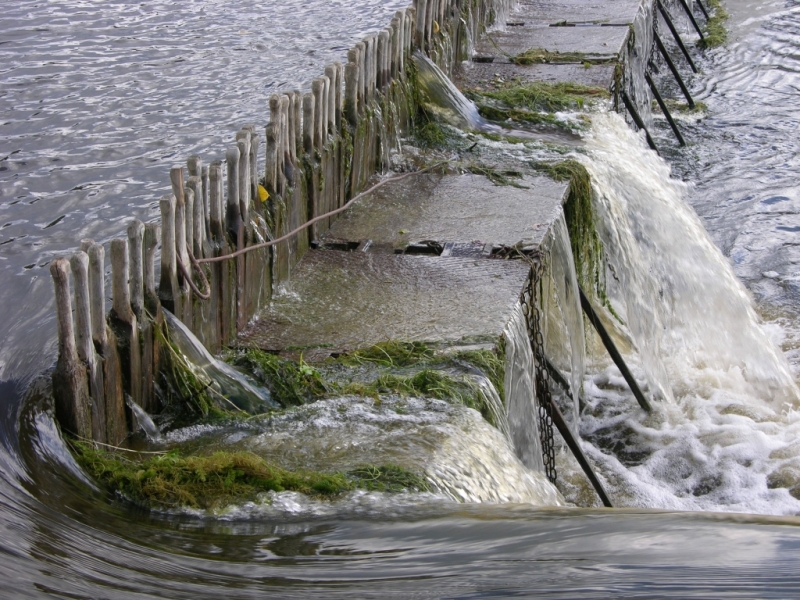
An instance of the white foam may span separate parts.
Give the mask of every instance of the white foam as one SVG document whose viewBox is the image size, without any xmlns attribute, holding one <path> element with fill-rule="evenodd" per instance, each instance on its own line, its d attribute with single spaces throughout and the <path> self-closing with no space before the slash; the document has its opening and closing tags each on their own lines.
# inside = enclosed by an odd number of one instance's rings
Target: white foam
<svg viewBox="0 0 800 600">
<path fill-rule="evenodd" d="M 685 201 L 686 185 L 669 177 L 669 169 L 616 114 L 595 115 L 585 157 L 578 156 L 592 176 L 605 250 L 619 280 L 609 277 L 609 293 L 639 353 L 631 359 L 648 373 L 651 390 L 659 390 L 665 399 L 655 403 L 651 416 L 640 411 L 614 366 L 584 382 L 584 393 L 592 409 L 581 417 L 581 433 L 592 441 L 586 450 L 599 464 L 617 504 L 683 510 L 718 510 L 783 515 L 800 513 L 800 502 L 789 493 L 792 487 L 800 497 L 800 414 L 796 410 L 799 394 L 786 360 L 776 346 L 782 334 L 774 325 L 764 328 L 754 310 L 752 300 Z"/>
</svg>

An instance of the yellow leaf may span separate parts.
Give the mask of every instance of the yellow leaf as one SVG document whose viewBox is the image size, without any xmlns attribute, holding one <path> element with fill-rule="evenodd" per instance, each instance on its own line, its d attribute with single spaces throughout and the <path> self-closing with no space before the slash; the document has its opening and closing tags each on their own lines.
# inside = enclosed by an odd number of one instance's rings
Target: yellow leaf
<svg viewBox="0 0 800 600">
<path fill-rule="evenodd" d="M 434 20 L 433 25 L 433 33 L 435 34 L 439 33 L 440 29 L 438 22 Z"/>
<path fill-rule="evenodd" d="M 258 190 L 259 198 L 262 202 L 267 202 L 265 201 L 269 198 L 269 194 L 265 188 L 259 184 L 258 186 Z"/>
</svg>

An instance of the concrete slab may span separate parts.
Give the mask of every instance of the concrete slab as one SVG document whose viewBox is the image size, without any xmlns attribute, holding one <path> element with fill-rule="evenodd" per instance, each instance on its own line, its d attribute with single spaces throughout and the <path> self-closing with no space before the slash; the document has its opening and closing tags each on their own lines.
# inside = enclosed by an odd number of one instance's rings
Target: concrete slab
<svg viewBox="0 0 800 600">
<path fill-rule="evenodd" d="M 473 174 L 447 175 L 425 173 L 380 188 L 356 203 L 335 222 L 322 240 L 333 239 L 354 242 L 369 239 L 378 247 L 393 249 L 402 248 L 412 243 L 428 240 L 439 242 L 474 242 L 513 245 L 521 241 L 538 245 L 553 221 L 560 212 L 567 190 L 567 184 L 556 182 L 548 178 L 527 176 L 512 181 L 523 187 L 497 186 L 485 177 Z"/>
<path fill-rule="evenodd" d="M 513 27 L 520 23 L 527 25 L 584 24 L 598 24 L 625 25 L 633 23 L 641 4 L 640 0 L 526 0 L 519 3 L 518 9 L 509 18 L 508 22 Z"/>
<path fill-rule="evenodd" d="M 528 277 L 529 264 L 518 260 L 471 259 L 320 250 L 307 252 L 294 272 L 290 282 L 240 335 L 237 344 L 241 347 L 256 347 L 275 352 L 304 348 L 305 360 L 320 359 L 327 355 L 369 346 L 382 341 L 395 340 L 453 343 L 495 340 L 507 325 Z"/>
<path fill-rule="evenodd" d="M 455 76 L 455 83 L 460 89 L 485 88 L 493 88 L 496 80 L 508 81 L 519 80 L 523 82 L 544 82 L 548 83 L 569 82 L 592 87 L 600 87 L 606 89 L 610 89 L 614 81 L 614 74 L 615 66 L 610 64 L 594 65 L 587 67 L 577 64 L 552 64 L 518 65 L 511 63 L 465 63 Z"/>
<path fill-rule="evenodd" d="M 476 45 L 475 62 L 491 61 L 495 63 L 511 62 L 511 58 L 533 48 L 540 48 L 551 52 L 580 54 L 580 62 L 589 61 L 593 62 L 617 60 L 626 44 L 631 30 L 626 26 L 557 27 L 527 26 L 510 27 L 505 31 L 497 31 L 489 33 Z"/>
</svg>

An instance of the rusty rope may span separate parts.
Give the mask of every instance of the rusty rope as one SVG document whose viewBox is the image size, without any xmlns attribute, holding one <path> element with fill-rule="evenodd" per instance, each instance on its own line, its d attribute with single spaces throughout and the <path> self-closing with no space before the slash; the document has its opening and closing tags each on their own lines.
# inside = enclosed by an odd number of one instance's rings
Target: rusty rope
<svg viewBox="0 0 800 600">
<path fill-rule="evenodd" d="M 208 300 L 211 296 L 211 287 L 205 274 L 200 265 L 200 261 L 196 259 L 191 251 L 187 248 L 188 255 L 193 266 L 200 276 L 200 277 L 207 292 L 201 292 L 194 283 L 190 273 L 183 264 L 179 256 L 176 256 L 178 266 L 188 284 L 196 295 L 203 300 Z"/>
<path fill-rule="evenodd" d="M 366 190 L 359 193 L 341 207 L 316 217 L 290 232 L 276 239 L 250 246 L 226 255 L 199 259 L 194 259 L 197 264 L 213 263 L 220 262 L 237 257 L 251 251 L 272 246 L 289 239 L 301 231 L 314 224 L 322 220 L 340 213 L 344 211 L 356 201 L 361 198 L 389 182 L 398 181 L 409 176 L 419 174 L 430 171 L 448 162 L 449 161 L 443 161 L 417 171 L 414 171 L 391 177 L 383 180 Z"/>
</svg>

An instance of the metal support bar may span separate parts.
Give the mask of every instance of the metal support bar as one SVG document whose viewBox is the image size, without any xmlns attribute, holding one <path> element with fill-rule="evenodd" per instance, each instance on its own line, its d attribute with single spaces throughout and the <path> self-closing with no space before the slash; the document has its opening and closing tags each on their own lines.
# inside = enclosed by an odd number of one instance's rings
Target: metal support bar
<svg viewBox="0 0 800 600">
<path fill-rule="evenodd" d="M 695 18 L 690 8 L 685 0 L 679 0 L 689 17 L 691 22 L 699 35 L 701 40 L 705 40 L 704 35 Z"/>
<path fill-rule="evenodd" d="M 611 508 L 612 504 L 599 480 L 590 465 L 578 441 L 573 435 L 568 426 L 562 414 L 555 403 L 551 400 L 549 407 L 550 411 L 550 415 L 554 423 L 597 493 L 605 507 Z"/>
<path fill-rule="evenodd" d="M 558 368 L 551 363 L 547 357 L 544 357 L 544 365 L 550 376 L 565 392 L 569 399 L 574 402 L 574 398 L 571 391 L 570 385 L 561 373 Z M 580 411 L 585 408 L 585 401 L 579 395 L 578 398 Z"/>
<path fill-rule="evenodd" d="M 640 405 L 646 411 L 651 412 L 652 409 L 648 401 L 642 392 L 614 344 L 610 336 L 591 305 L 583 290 L 579 288 L 580 299 L 582 308 L 588 319 L 599 335 L 610 356 L 620 371 Z"/>
<path fill-rule="evenodd" d="M 658 104 L 672 129 L 678 141 L 680 146 L 685 146 L 685 142 L 663 99 L 662 98 L 649 74 L 645 72 L 645 78 Z"/>
<path fill-rule="evenodd" d="M 682 92 L 687 100 L 689 107 L 694 108 L 695 104 L 688 90 L 671 58 L 657 32 L 654 31 L 654 37 L 659 50 L 664 58 L 668 66 L 680 87 Z"/>
<path fill-rule="evenodd" d="M 690 55 L 678 33 L 669 15 L 659 0 L 657 2 L 658 8 L 668 27 L 694 73 L 697 73 L 698 71 Z"/>
<path fill-rule="evenodd" d="M 645 126 L 643 121 L 638 113 L 638 112 L 625 91 L 621 91 L 621 96 L 628 112 L 630 113 L 637 127 L 645 132 L 646 139 L 650 147 L 657 153 L 659 153 L 657 148 L 653 140 Z"/>
<path fill-rule="evenodd" d="M 710 16 L 707 10 L 703 4 L 701 0 L 696 0 L 696 1 L 704 15 L 707 21 L 709 20 Z"/>
</svg>

